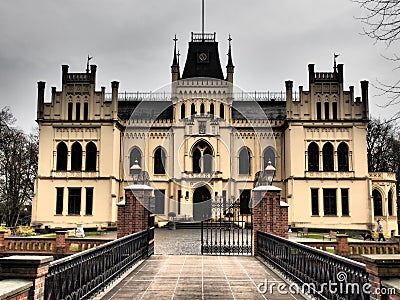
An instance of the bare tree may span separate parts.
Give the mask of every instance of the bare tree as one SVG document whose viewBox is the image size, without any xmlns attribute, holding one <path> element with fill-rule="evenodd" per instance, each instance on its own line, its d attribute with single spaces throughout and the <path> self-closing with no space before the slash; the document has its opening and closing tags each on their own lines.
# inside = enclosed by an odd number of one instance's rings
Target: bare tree
<svg viewBox="0 0 400 300">
<path fill-rule="evenodd" d="M 28 136 L 20 130 L 13 127 L 14 118 L 7 107 L 1 110 L 0 115 L 0 122 L 1 126 L 0 131 L 0 220 L 10 226 L 15 226 L 19 223 L 21 215 L 30 204 L 33 196 L 34 182 L 37 172 L 37 165 L 38 143 L 36 133 Z"/>
<path fill-rule="evenodd" d="M 361 20 L 364 25 L 364 33 L 369 37 L 373 39 L 377 42 L 383 42 L 389 47 L 400 39 L 400 0 L 352 0 L 353 2 L 358 3 L 365 13 L 365 16 L 360 17 L 357 19 Z M 378 84 L 374 86 L 383 93 L 380 95 L 386 95 L 389 99 L 386 104 L 387 106 L 399 104 L 400 102 L 400 80 L 389 84 L 378 81 Z M 385 57 L 395 63 L 395 70 L 400 68 L 400 58 L 399 53 L 395 53 L 392 57 Z M 400 114 L 398 111 L 393 117 L 393 119 L 400 119 Z"/>
</svg>

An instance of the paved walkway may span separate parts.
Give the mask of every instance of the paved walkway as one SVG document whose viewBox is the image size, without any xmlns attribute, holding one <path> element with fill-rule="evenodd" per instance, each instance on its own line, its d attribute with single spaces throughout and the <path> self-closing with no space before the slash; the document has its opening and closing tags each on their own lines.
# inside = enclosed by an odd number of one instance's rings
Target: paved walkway
<svg viewBox="0 0 400 300">
<path fill-rule="evenodd" d="M 122 299 L 153 299 L 161 300 L 166 299 L 172 300 L 222 299 L 304 299 L 299 295 L 288 294 L 288 288 L 285 284 L 286 292 L 277 292 L 277 285 L 285 283 L 274 272 L 263 264 L 256 257 L 234 256 L 213 256 L 179 255 L 175 256 L 163 255 L 154 255 L 140 265 L 105 295 L 102 299 L 106 300 L 113 299 L 117 300 Z M 258 292 L 257 285 L 263 283 L 261 290 L 265 287 L 266 279 L 268 290 L 264 295 Z M 270 294 L 269 288 L 273 288 Z"/>
</svg>

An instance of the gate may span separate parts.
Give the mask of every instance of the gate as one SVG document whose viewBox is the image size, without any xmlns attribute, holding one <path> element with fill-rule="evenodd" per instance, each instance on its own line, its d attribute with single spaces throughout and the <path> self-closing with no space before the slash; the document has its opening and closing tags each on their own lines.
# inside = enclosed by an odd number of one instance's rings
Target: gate
<svg viewBox="0 0 400 300">
<path fill-rule="evenodd" d="M 217 197 L 217 199 L 209 200 L 212 201 L 211 210 L 211 218 L 201 222 L 201 253 L 204 255 L 252 255 L 253 239 L 253 235 L 252 224 L 253 220 L 252 209 L 247 206 L 245 209 L 245 214 L 241 213 L 241 209 L 239 200 L 231 202 L 227 202 L 225 198 L 221 197 Z"/>
</svg>

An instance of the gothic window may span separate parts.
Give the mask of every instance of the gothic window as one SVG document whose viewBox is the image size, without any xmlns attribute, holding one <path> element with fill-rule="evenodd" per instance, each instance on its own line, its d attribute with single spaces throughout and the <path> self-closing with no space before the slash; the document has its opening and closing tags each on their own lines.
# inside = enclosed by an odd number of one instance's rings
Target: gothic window
<svg viewBox="0 0 400 300">
<path fill-rule="evenodd" d="M 130 153 L 130 160 L 129 168 L 131 168 L 134 164 L 137 159 L 138 165 L 142 167 L 142 166 L 141 162 L 142 158 L 140 150 L 136 147 L 132 149 Z M 130 169 L 130 174 L 133 174 L 133 170 Z"/>
<path fill-rule="evenodd" d="M 318 216 L 319 214 L 319 194 L 318 196 L 319 190 L 317 189 L 311 189 L 311 197 L 312 215 L 314 216 Z"/>
<path fill-rule="evenodd" d="M 318 145 L 314 142 L 312 142 L 308 147 L 308 171 L 312 172 L 319 171 L 319 149 Z"/>
<path fill-rule="evenodd" d="M 325 120 L 329 120 L 330 119 L 329 114 L 330 116 L 329 109 L 329 102 L 326 102 L 324 103 L 325 107 Z"/>
<path fill-rule="evenodd" d="M 165 157 L 166 159 L 165 151 L 160 147 L 156 149 L 154 156 L 154 174 L 165 174 Z"/>
<path fill-rule="evenodd" d="M 155 195 L 155 209 L 154 213 L 157 214 L 164 214 L 165 212 L 165 190 L 156 190 L 154 191 Z"/>
<path fill-rule="evenodd" d="M 324 204 L 324 215 L 337 215 L 337 211 L 336 194 L 336 189 L 325 189 L 323 190 Z"/>
<path fill-rule="evenodd" d="M 67 162 L 68 150 L 66 145 L 64 142 L 60 142 L 57 147 L 57 155 L 56 170 L 59 171 L 66 171 L 67 169 Z"/>
<path fill-rule="evenodd" d="M 220 105 L 220 118 L 224 119 L 225 112 L 224 114 L 225 111 L 224 109 L 224 105 L 222 102 Z"/>
<path fill-rule="evenodd" d="M 80 144 L 81 143 L 76 142 L 74 143 L 73 144 L 71 150 L 71 170 L 74 171 L 81 171 L 82 169 L 82 148 Z"/>
<path fill-rule="evenodd" d="M 240 151 L 239 156 L 239 174 L 248 175 L 250 174 L 251 166 L 251 157 L 249 149 L 246 147 L 245 147 Z"/>
<path fill-rule="evenodd" d="M 343 143 L 340 143 L 337 150 L 338 160 L 338 171 L 345 171 L 345 172 L 349 171 L 348 147 L 346 143 L 342 142 Z"/>
<path fill-rule="evenodd" d="M 251 199 L 250 195 L 250 191 L 252 190 L 242 190 L 240 196 L 240 214 L 251 214 L 250 203 L 250 199 Z"/>
<path fill-rule="evenodd" d="M 80 103 L 76 103 L 76 120 L 80 120 Z"/>
<path fill-rule="evenodd" d="M 193 169 L 193 173 L 212 173 L 213 171 L 213 160 L 214 162 L 212 148 L 206 143 L 204 141 L 200 141 L 193 147 L 192 162 Z"/>
<path fill-rule="evenodd" d="M 332 105 L 332 116 L 333 120 L 337 120 L 338 119 L 338 115 L 337 102 L 333 102 Z"/>
<path fill-rule="evenodd" d="M 78 215 L 80 214 L 81 202 L 81 188 L 69 188 L 68 191 L 69 191 L 68 200 L 68 214 L 71 215 Z"/>
<path fill-rule="evenodd" d="M 73 103 L 69 102 L 68 105 L 68 120 L 71 121 L 72 121 L 73 111 Z"/>
<path fill-rule="evenodd" d="M 323 146 L 323 171 L 334 171 L 334 153 L 332 144 L 328 142 Z"/>
<path fill-rule="evenodd" d="M 374 208 L 374 216 L 382 216 L 383 214 L 382 197 L 381 193 L 377 190 L 373 190 L 372 194 L 373 198 Z"/>
<path fill-rule="evenodd" d="M 205 114 L 205 107 L 203 103 L 201 103 L 200 108 L 200 114 L 203 115 Z"/>
<path fill-rule="evenodd" d="M 388 194 L 388 215 L 391 216 L 393 215 L 393 194 L 391 190 L 390 190 Z"/>
<path fill-rule="evenodd" d="M 322 119 L 321 106 L 321 102 L 318 102 L 316 103 L 317 107 L 317 120 L 321 120 Z"/>
<path fill-rule="evenodd" d="M 212 117 L 214 116 L 214 105 L 212 102 L 210 105 L 210 112 L 209 112 Z"/>
<path fill-rule="evenodd" d="M 184 119 L 186 116 L 186 110 L 185 112 L 186 109 L 185 104 L 181 104 L 181 119 Z"/>
<path fill-rule="evenodd" d="M 84 119 L 85 121 L 88 120 L 89 107 L 87 102 L 85 103 L 84 104 Z"/>
<path fill-rule="evenodd" d="M 272 166 L 276 166 L 275 154 L 275 150 L 271 147 L 267 147 L 264 151 L 263 160 L 264 165 L 264 169 L 268 166 L 268 162 L 271 161 Z"/>
<path fill-rule="evenodd" d="M 197 115 L 196 114 L 196 108 L 194 103 L 192 103 L 191 106 L 191 116 Z"/>
<path fill-rule="evenodd" d="M 96 145 L 92 142 L 89 142 L 86 146 L 86 166 L 85 170 L 88 171 L 96 171 L 97 153 L 97 149 Z"/>
</svg>

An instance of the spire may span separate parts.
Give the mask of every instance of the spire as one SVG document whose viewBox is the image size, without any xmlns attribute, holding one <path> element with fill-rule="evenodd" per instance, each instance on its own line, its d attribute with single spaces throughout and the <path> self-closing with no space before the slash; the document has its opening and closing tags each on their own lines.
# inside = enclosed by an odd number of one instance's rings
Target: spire
<svg viewBox="0 0 400 300">
<path fill-rule="evenodd" d="M 228 62 L 227 67 L 229 66 L 233 66 L 232 55 L 231 47 L 231 43 L 232 39 L 230 33 L 229 35 L 229 39 L 228 37 L 229 44 L 228 57 Z"/>
<path fill-rule="evenodd" d="M 176 36 L 176 34 L 173 40 L 174 42 L 174 54 L 173 61 L 173 65 L 178 65 L 177 52 L 177 40 L 178 40 Z"/>
<path fill-rule="evenodd" d="M 233 79 L 234 69 L 235 68 L 233 64 L 232 55 L 231 43 L 232 39 L 230 34 L 228 40 L 229 41 L 229 45 L 228 56 L 228 62 L 226 67 L 227 69 L 227 75 L 226 80 L 231 83 L 233 83 Z"/>
</svg>

